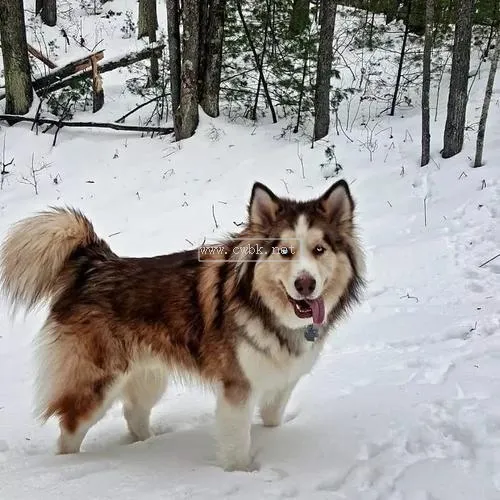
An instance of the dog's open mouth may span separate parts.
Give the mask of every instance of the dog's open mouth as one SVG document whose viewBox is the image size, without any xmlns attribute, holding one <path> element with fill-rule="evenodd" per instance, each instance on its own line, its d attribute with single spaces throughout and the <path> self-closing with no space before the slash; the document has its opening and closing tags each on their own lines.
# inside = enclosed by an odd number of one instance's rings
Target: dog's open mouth
<svg viewBox="0 0 500 500">
<path fill-rule="evenodd" d="M 295 313 L 297 317 L 302 318 L 312 318 L 314 324 L 322 324 L 325 318 L 325 308 L 323 299 L 319 297 L 315 299 L 308 299 L 298 300 L 294 299 L 288 295 L 288 299 L 292 305 Z"/>
</svg>

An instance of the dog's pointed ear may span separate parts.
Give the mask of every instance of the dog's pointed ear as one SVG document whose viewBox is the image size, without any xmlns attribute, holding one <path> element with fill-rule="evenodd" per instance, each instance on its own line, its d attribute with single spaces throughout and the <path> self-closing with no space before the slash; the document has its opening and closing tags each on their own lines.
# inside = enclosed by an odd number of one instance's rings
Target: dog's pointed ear
<svg viewBox="0 0 500 500">
<path fill-rule="evenodd" d="M 264 225 L 272 223 L 275 219 L 280 209 L 280 200 L 271 190 L 261 183 L 256 182 L 253 187 L 248 209 L 250 223 L 253 223 L 259 225 Z"/>
<path fill-rule="evenodd" d="M 326 217 L 329 222 L 335 221 L 340 222 L 353 219 L 352 218 L 355 206 L 347 182 L 341 179 L 331 186 L 318 200 L 321 213 Z"/>
</svg>

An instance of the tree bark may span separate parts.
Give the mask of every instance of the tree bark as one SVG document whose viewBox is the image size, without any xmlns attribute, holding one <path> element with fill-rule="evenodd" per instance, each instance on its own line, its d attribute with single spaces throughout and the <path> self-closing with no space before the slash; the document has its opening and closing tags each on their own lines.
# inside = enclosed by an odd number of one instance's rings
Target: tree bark
<svg viewBox="0 0 500 500">
<path fill-rule="evenodd" d="M 474 165 L 475 168 L 482 166 L 482 159 L 485 133 L 488 114 L 493 88 L 496 73 L 500 56 L 500 29 L 497 27 L 497 34 L 495 48 L 492 58 L 485 93 L 478 130 L 476 146 L 476 151 Z"/>
<path fill-rule="evenodd" d="M 198 100 L 200 103 L 203 94 L 204 80 L 203 82 L 206 68 L 206 53 L 208 41 L 208 25 L 210 2 L 212 0 L 198 0 L 199 4 L 199 28 L 198 71 Z"/>
<path fill-rule="evenodd" d="M 458 7 L 457 18 L 455 29 L 453 52 L 446 122 L 444 134 L 444 146 L 441 154 L 443 158 L 448 158 L 454 156 L 462 150 L 463 145 L 466 116 L 468 75 L 469 71 L 472 30 L 474 7 L 474 0 L 461 0 Z"/>
<path fill-rule="evenodd" d="M 181 74 L 180 97 L 180 104 L 175 114 L 174 124 L 176 140 L 181 140 L 191 137 L 194 133 L 197 127 L 199 119 L 198 108 L 198 75 L 199 53 L 199 24 L 200 10 L 197 0 L 183 0 L 182 21 L 183 26 L 182 43 L 182 55 Z"/>
<path fill-rule="evenodd" d="M 321 0 L 319 13 L 320 33 L 317 61 L 317 71 L 314 104 L 315 113 L 314 136 L 314 141 L 324 137 L 328 134 L 330 121 L 330 86 L 332 73 L 333 51 L 333 40 L 337 7 L 337 0 Z"/>
<path fill-rule="evenodd" d="M 147 36 L 150 43 L 155 43 L 157 40 L 156 32 L 158 27 L 156 0 L 139 0 L 138 32 L 138 40 L 146 36 Z M 150 60 L 150 83 L 155 83 L 159 77 L 159 72 L 158 57 L 153 53 Z"/>
<path fill-rule="evenodd" d="M 171 90 L 171 95 L 173 115 L 175 121 L 175 114 L 179 108 L 180 100 L 181 72 L 181 62 L 180 25 L 180 15 L 179 0 L 166 0 L 169 55 L 170 82 Z"/>
<path fill-rule="evenodd" d="M 37 16 L 40 12 L 42 22 L 49 26 L 55 26 L 57 21 L 57 9 L 56 0 L 36 0 L 35 7 L 35 13 Z"/>
<path fill-rule="evenodd" d="M 2 48 L 5 82 L 6 103 L 5 110 L 7 114 L 21 115 L 27 113 L 31 106 L 33 98 L 28 52 L 25 27 L 23 0 L 0 0 L 0 37 Z"/>
<path fill-rule="evenodd" d="M 433 40 L 434 5 L 434 0 L 426 0 L 426 13 L 424 46 L 423 57 L 423 69 L 422 92 L 422 113 L 421 166 L 428 165 L 430 158 L 430 93 L 431 71 L 431 56 Z"/>
<path fill-rule="evenodd" d="M 219 100 L 221 76 L 222 59 L 222 55 L 224 35 L 224 28 L 226 0 L 211 0 L 208 19 L 207 35 L 205 47 L 205 59 L 203 81 L 203 88 L 201 96 L 201 105 L 205 113 L 213 118 L 219 116 Z"/>
<path fill-rule="evenodd" d="M 306 30 L 309 25 L 309 8 L 310 0 L 294 0 L 293 5 L 290 21 L 289 28 L 289 32 L 291 36 L 295 36 L 301 33 Z"/>
<path fill-rule="evenodd" d="M 390 116 L 394 116 L 397 102 L 397 97 L 399 92 L 399 88 L 400 84 L 403 66 L 405 53 L 409 30 L 410 24 L 410 19 L 412 3 L 412 0 L 408 0 L 407 13 L 405 23 L 405 29 L 403 37 L 403 41 L 400 56 L 396 81 L 390 112 Z"/>
</svg>

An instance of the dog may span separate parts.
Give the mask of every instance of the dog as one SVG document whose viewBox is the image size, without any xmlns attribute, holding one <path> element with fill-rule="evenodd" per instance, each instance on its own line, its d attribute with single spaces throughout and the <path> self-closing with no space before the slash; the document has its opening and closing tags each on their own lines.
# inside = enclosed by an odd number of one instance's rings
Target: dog
<svg viewBox="0 0 500 500">
<path fill-rule="evenodd" d="M 364 285 L 364 260 L 355 225 L 355 205 L 347 183 L 340 179 L 318 198 L 303 202 L 277 196 L 262 183 L 254 183 L 248 207 L 248 217 L 241 231 L 221 243 L 167 255 L 144 258 L 127 258 L 116 255 L 105 241 L 97 236 L 90 221 L 78 209 L 52 208 L 14 224 L 3 243 L 0 258 L 1 287 L 14 312 L 22 306 L 27 312 L 42 304 L 48 305 L 48 316 L 36 340 L 36 415 L 44 421 L 55 416 L 59 421 L 58 454 L 77 453 L 86 434 L 116 400 L 121 399 L 128 428 L 137 441 L 150 438 L 150 411 L 165 391 L 169 379 L 200 383 L 214 390 L 216 397 L 216 438 L 218 463 L 226 470 L 254 470 L 250 434 L 251 422 L 257 406 L 264 426 L 279 426 L 294 385 L 312 368 L 333 326 L 359 301 Z"/>
</svg>

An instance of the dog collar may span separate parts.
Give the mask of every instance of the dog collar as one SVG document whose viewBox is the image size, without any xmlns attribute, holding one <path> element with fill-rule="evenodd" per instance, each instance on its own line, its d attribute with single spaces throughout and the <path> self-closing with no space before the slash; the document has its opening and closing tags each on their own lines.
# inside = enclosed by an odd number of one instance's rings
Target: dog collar
<svg viewBox="0 0 500 500">
<path fill-rule="evenodd" d="M 317 327 L 313 324 L 309 325 L 308 325 L 304 333 L 305 338 L 307 341 L 314 342 L 319 335 L 319 331 Z"/>
</svg>

